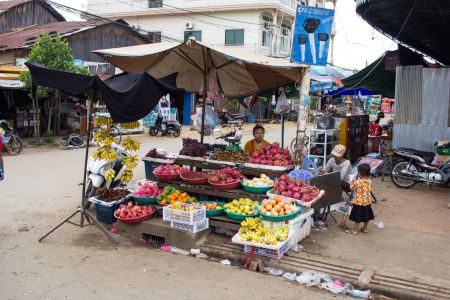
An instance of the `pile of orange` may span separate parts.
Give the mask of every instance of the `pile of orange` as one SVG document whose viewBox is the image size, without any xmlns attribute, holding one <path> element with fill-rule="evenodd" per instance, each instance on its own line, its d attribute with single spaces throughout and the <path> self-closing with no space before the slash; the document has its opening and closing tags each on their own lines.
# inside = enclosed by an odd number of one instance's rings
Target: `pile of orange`
<svg viewBox="0 0 450 300">
<path fill-rule="evenodd" d="M 195 197 L 190 196 L 185 192 L 176 191 L 176 192 L 170 194 L 163 198 L 159 203 L 163 205 L 167 205 L 177 203 L 192 203 L 196 202 L 196 201 Z"/>
</svg>

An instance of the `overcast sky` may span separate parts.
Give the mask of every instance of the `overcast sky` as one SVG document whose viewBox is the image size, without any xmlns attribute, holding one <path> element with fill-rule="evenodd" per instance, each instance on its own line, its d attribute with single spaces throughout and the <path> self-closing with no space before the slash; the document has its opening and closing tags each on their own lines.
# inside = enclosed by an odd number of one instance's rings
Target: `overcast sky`
<svg viewBox="0 0 450 300">
<path fill-rule="evenodd" d="M 391 50 L 396 49 L 396 44 L 375 30 L 356 14 L 355 9 L 356 5 L 354 0 L 338 0 L 335 18 L 337 33 L 335 40 L 334 64 L 341 67 L 352 69 L 361 69 L 379 57 L 387 50 Z M 52 0 L 61 4 L 84 10 L 86 7 L 86 0 Z"/>
</svg>

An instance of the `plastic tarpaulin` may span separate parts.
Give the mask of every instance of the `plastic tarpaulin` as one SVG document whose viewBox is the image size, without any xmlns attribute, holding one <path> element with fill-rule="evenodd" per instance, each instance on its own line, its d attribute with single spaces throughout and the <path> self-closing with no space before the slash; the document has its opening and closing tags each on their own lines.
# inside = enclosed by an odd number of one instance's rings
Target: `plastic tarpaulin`
<svg viewBox="0 0 450 300">
<path fill-rule="evenodd" d="M 395 71 L 391 71 L 385 70 L 384 55 L 378 59 L 368 66 L 357 73 L 353 75 L 342 80 L 343 85 L 344 84 L 345 89 L 363 88 L 373 91 L 378 94 L 391 98 L 395 98 Z"/>
<path fill-rule="evenodd" d="M 114 122 L 121 123 L 136 121 L 145 117 L 155 107 L 162 96 L 168 93 L 175 94 L 182 94 L 185 90 L 176 88 L 176 80 L 177 74 L 171 74 L 158 80 L 146 73 L 138 73 L 114 76 L 105 81 L 101 80 L 98 76 L 83 75 L 51 69 L 32 62 L 27 62 L 26 64 L 30 71 L 32 83 L 32 93 L 35 94 L 37 86 L 43 86 L 57 89 L 70 95 L 78 97 L 83 96 L 90 91 L 95 90 L 99 91 Z"/>
</svg>

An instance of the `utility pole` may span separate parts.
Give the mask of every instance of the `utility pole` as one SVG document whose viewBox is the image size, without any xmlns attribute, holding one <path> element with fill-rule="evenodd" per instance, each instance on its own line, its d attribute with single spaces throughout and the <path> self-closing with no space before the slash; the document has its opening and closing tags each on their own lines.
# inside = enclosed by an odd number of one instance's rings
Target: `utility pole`
<svg viewBox="0 0 450 300">
<path fill-rule="evenodd" d="M 301 75 L 301 83 L 299 89 L 299 106 L 297 126 L 295 150 L 295 155 L 294 155 L 296 163 L 298 163 L 300 168 L 304 167 L 303 166 L 303 158 L 307 151 L 304 143 L 307 124 L 308 114 L 308 110 L 306 100 L 307 97 L 309 97 L 310 83 L 310 67 L 306 67 L 303 71 Z M 316 6 L 317 0 L 308 0 L 306 5 L 312 6 Z"/>
</svg>

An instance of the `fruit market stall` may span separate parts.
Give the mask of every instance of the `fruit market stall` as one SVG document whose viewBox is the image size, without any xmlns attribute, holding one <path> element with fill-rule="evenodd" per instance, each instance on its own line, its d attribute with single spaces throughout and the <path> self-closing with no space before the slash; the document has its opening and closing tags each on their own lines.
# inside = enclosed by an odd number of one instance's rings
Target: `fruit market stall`
<svg viewBox="0 0 450 300">
<path fill-rule="evenodd" d="M 132 225 L 119 219 L 117 227 L 121 230 L 131 231 L 148 239 L 169 242 L 178 247 L 193 247 L 207 234 L 223 230 L 235 233 L 232 242 L 243 245 L 243 251 L 251 256 L 258 255 L 278 259 L 287 251 L 308 235 L 312 221 L 311 217 L 315 210 L 310 206 L 314 206 L 326 192 L 310 184 L 310 180 L 291 178 L 285 173 L 274 179 L 260 172 L 258 177 L 246 176 L 242 173 L 242 168 L 234 168 L 230 166 L 208 172 L 192 171 L 176 163 L 176 159 L 171 163 L 166 163 L 158 166 L 152 171 L 157 181 L 144 181 L 132 195 L 134 201 L 151 206 L 156 210 L 155 218 Z M 114 215 L 119 218 L 122 210 L 128 207 L 122 204 Z"/>
<path fill-rule="evenodd" d="M 242 152 L 228 150 L 214 151 L 208 151 L 207 145 L 199 143 L 197 140 L 187 138 L 183 140 L 183 148 L 175 159 L 175 163 L 185 166 L 193 170 L 200 170 L 204 169 L 211 170 L 216 170 L 225 168 L 231 166 L 238 167 L 243 175 L 250 176 L 259 176 L 262 172 L 270 177 L 277 177 L 290 170 L 294 169 L 294 163 L 288 149 L 281 149 L 279 143 L 274 143 L 269 145 L 250 156 L 248 156 Z"/>
</svg>

